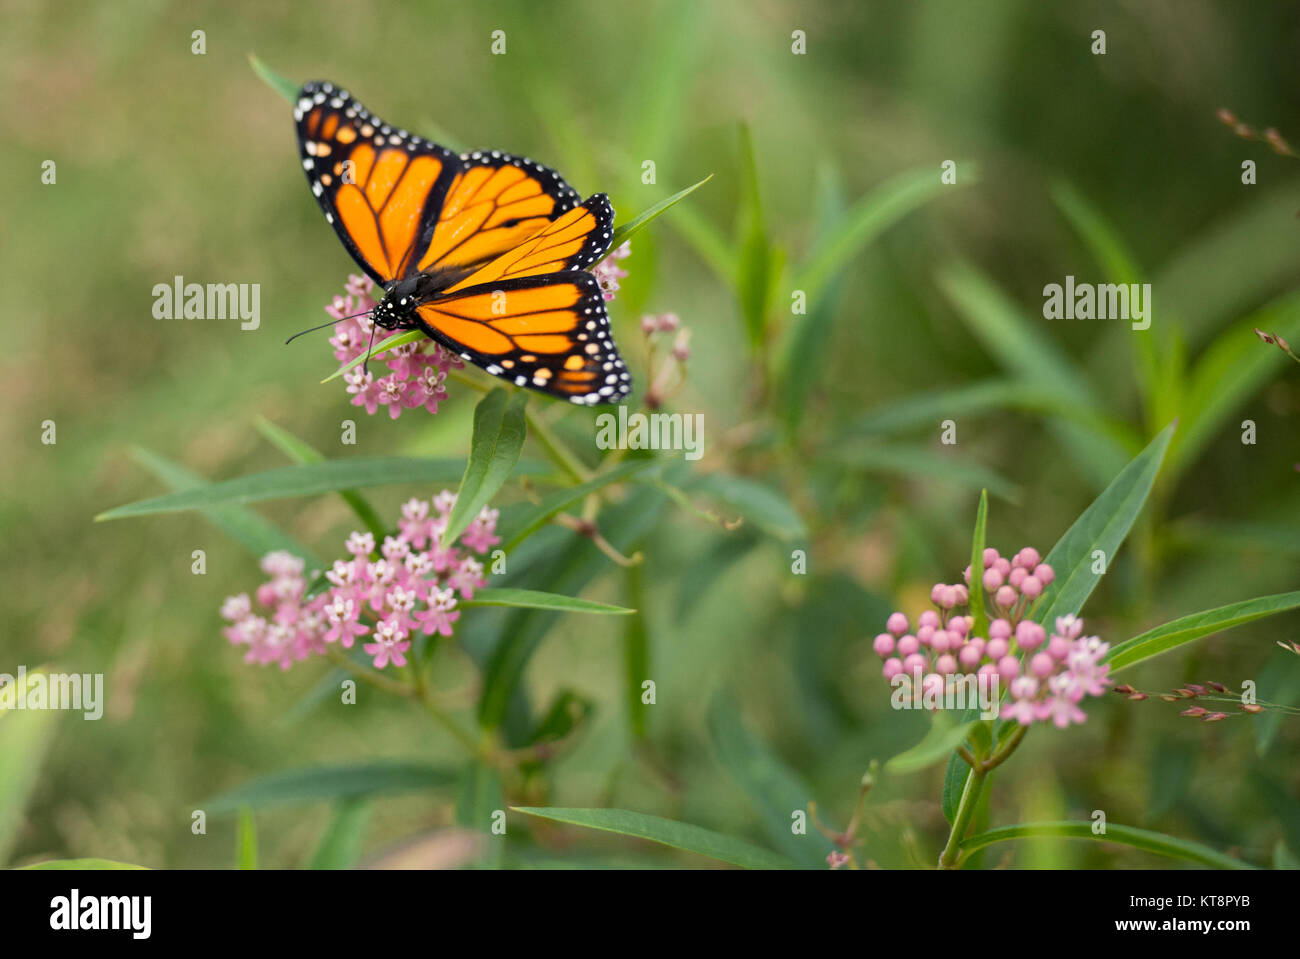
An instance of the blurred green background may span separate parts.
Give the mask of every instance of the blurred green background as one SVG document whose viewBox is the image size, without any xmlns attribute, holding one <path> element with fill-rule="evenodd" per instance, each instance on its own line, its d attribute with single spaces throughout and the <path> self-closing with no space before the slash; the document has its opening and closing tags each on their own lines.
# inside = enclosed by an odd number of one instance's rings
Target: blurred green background
<svg viewBox="0 0 1300 959">
<path fill-rule="evenodd" d="M 549 804 L 642 809 L 789 848 L 789 795 L 843 826 L 869 759 L 894 755 L 922 736 L 924 718 L 891 712 L 870 641 L 892 608 L 918 613 L 930 584 L 960 576 L 980 485 L 991 488 L 990 542 L 1005 552 L 1051 545 L 1125 459 L 1177 415 L 1180 438 L 1140 525 L 1084 613 L 1092 629 L 1114 642 L 1181 614 L 1296 586 L 1300 554 L 1300 369 L 1250 334 L 1254 325 L 1299 337 L 1300 165 L 1222 126 L 1218 107 L 1300 142 L 1300 12 L 1284 4 L 1193 1 L 1141 3 L 935 2 L 802 3 L 100 3 L 76 8 L 8 0 L 0 33 L 4 331 L 2 671 L 19 664 L 107 674 L 106 717 L 57 716 L 10 861 L 93 855 L 163 867 L 226 867 L 233 861 L 234 820 L 214 816 L 204 837 L 190 835 L 190 812 L 210 796 L 285 766 L 385 757 L 456 758 L 455 747 L 406 702 L 302 703 L 327 669 L 311 661 L 285 673 L 246 666 L 218 632 L 220 600 L 259 582 L 255 559 L 192 513 L 94 525 L 99 511 L 164 489 L 131 456 L 144 447 L 217 480 L 283 463 L 251 425 L 259 413 L 335 456 L 463 453 L 474 396 L 456 386 L 439 416 L 356 417 L 339 384 L 317 385 L 334 365 L 322 335 L 282 346 L 285 336 L 318 321 L 353 266 L 311 199 L 298 165 L 290 107 L 248 69 L 250 51 L 288 77 L 342 83 L 389 122 L 463 146 L 513 150 L 557 167 L 581 194 L 609 191 L 622 220 L 712 172 L 713 181 L 638 237 L 611 317 L 634 376 L 645 379 L 639 313 L 675 310 L 694 333 L 689 385 L 672 406 L 706 415 L 706 470 L 732 469 L 785 492 L 808 532 L 785 542 L 746 527 L 731 535 L 672 509 L 639 539 L 656 701 L 635 750 L 624 704 L 621 627 L 574 616 L 559 623 L 528 668 L 535 703 L 568 686 L 596 702 L 592 723 L 540 786 Z M 1084 728 L 1037 731 L 998 776 L 988 820 L 1086 818 L 1092 810 L 1270 862 L 1281 844 L 1300 855 L 1300 723 L 1268 716 L 1207 726 L 1179 718 L 1174 705 L 1096 701 Z M 1258 681 L 1262 698 L 1300 700 L 1300 661 L 1275 645 L 1298 637 L 1293 614 L 1203 641 L 1124 678 L 1151 689 L 1204 679 Z M 789 312 L 792 278 L 856 200 L 908 170 L 933 182 L 951 158 L 959 177 L 844 261 L 810 327 Z M 866 856 L 884 866 L 931 865 L 944 838 L 937 768 L 883 783 L 868 808 Z M 1041 288 L 1068 275 L 1099 283 L 1126 270 L 1154 285 L 1155 323 L 1143 334 L 1118 321 L 1043 321 Z M 769 272 L 755 344 L 725 262 L 737 220 L 751 219 L 740 123 L 751 130 L 766 247 L 791 269 Z M 180 273 L 190 282 L 260 283 L 262 329 L 243 333 L 234 321 L 154 320 L 151 289 Z M 451 799 L 417 794 L 376 802 L 363 839 L 366 853 L 451 822 Z M 323 805 L 258 813 L 263 865 L 304 865 L 330 814 Z M 1118 847 L 1047 840 L 991 849 L 987 865 L 1169 865 Z M 336 496 L 258 508 L 327 557 L 354 523 Z M 538 838 L 586 863 L 700 864 L 609 838 L 549 833 Z M 1012 385 L 990 401 L 916 408 L 917 395 L 991 382 Z M 436 682 L 450 691 L 473 681 L 472 669 L 452 655 Z M 583 595 L 620 602 L 622 576 L 600 574 Z M 374 492 L 385 516 L 416 491 L 406 487 Z M 807 402 L 791 410 L 791 364 L 806 372 Z M 1065 380 L 1071 389 L 1045 410 L 1032 397 Z M 358 419 L 357 447 L 339 447 L 339 422 Z M 959 444 L 940 446 L 939 421 L 957 419 Z M 1108 439 L 1078 422 L 1092 413 L 1115 425 Z M 808 575 L 790 575 L 790 549 L 808 551 Z M 591 435 L 579 411 L 561 424 L 577 440 Z M 753 761 L 737 761 L 736 736 L 753 738 Z M 506 31 L 507 55 L 489 54 L 492 30 Z M 1089 53 L 1094 29 L 1107 31 L 1107 55 Z M 195 548 L 207 550 L 207 575 L 189 572 Z M 791 54 L 792 30 L 807 31 L 807 54 Z M 1258 443 L 1242 445 L 1241 420 L 1257 423 Z M 1240 182 L 1246 159 L 1258 163 L 1258 186 Z M 57 423 L 57 445 L 41 445 L 42 421 Z M 206 31 L 206 55 L 190 53 L 194 29 Z M 640 183 L 645 159 L 656 161 L 657 184 Z M 47 159 L 57 162 L 57 184 L 39 180 Z"/>
</svg>

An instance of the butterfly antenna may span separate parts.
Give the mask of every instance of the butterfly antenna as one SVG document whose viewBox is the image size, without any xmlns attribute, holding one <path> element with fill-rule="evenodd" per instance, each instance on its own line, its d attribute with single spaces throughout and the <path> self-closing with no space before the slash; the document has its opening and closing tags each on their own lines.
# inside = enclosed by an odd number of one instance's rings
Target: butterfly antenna
<svg viewBox="0 0 1300 959">
<path fill-rule="evenodd" d="M 363 375 L 368 375 L 368 363 L 373 347 L 375 331 L 378 326 L 378 323 L 372 323 L 372 330 L 370 340 L 366 354 L 366 358 L 363 362 Z"/>
<path fill-rule="evenodd" d="M 287 345 L 297 338 L 308 333 L 314 332 L 336 324 L 341 321 L 365 315 L 371 312 L 369 309 L 358 313 L 332 320 L 296 333 L 288 338 L 285 342 Z"/>
</svg>

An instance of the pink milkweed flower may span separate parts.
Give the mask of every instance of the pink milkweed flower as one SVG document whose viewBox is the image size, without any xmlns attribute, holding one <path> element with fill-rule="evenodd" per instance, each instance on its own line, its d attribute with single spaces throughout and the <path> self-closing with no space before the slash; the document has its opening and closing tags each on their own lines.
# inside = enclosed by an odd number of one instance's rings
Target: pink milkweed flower
<svg viewBox="0 0 1300 959">
<path fill-rule="evenodd" d="M 612 301 L 619 288 L 619 281 L 629 275 L 627 271 L 620 268 L 616 263 L 630 255 L 630 243 L 626 241 L 612 251 L 591 269 L 591 273 L 595 276 L 602 290 L 603 296 L 606 301 Z"/>
<path fill-rule="evenodd" d="M 242 593 L 225 599 L 220 616 L 230 624 L 221 631 L 232 644 L 245 647 L 245 662 L 263 664 L 278 663 L 283 669 L 310 656 L 327 654 L 332 643 L 350 649 L 361 635 L 370 639 L 363 646 L 377 669 L 405 665 L 413 629 L 449 637 L 460 614 L 457 592 L 467 599 L 487 584 L 483 566 L 472 554 L 485 553 L 500 540 L 495 534 L 498 511 L 485 508 L 470 526 L 474 533 L 446 545 L 438 542 L 455 501 L 455 494 L 444 490 L 431 501 L 410 500 L 403 507 L 397 535 L 385 537 L 380 558 L 372 560 L 376 539 L 370 532 L 354 531 L 346 540 L 347 559 L 336 559 L 323 576 L 328 587 L 308 597 L 302 559 L 284 551 L 267 554 L 260 564 L 270 578 L 250 594 Z"/>
</svg>

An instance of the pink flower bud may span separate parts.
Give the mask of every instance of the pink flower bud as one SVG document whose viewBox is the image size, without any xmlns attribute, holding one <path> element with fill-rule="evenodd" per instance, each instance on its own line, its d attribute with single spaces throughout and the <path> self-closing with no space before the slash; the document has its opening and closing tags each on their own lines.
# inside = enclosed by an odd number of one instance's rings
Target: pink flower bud
<svg viewBox="0 0 1300 959">
<path fill-rule="evenodd" d="M 994 598 L 996 603 L 1002 608 L 1007 609 L 1014 605 L 1017 600 L 1019 595 L 1015 589 L 1009 586 L 1004 586 L 996 591 Z"/>
<path fill-rule="evenodd" d="M 1004 578 L 1000 571 L 995 568 L 989 568 L 983 573 L 982 582 L 985 591 L 992 593 L 1004 584 Z"/>
<path fill-rule="evenodd" d="M 1040 652 L 1033 656 L 1030 663 L 1030 670 L 1040 679 L 1045 678 L 1053 672 L 1056 666 L 1056 662 L 1047 652 Z"/>
<path fill-rule="evenodd" d="M 939 627 L 941 620 L 939 614 L 933 610 L 926 610 L 920 614 L 918 621 L 918 625 L 923 627 L 928 626 L 935 628 Z"/>
<path fill-rule="evenodd" d="M 956 634 L 961 637 L 965 637 L 969 631 L 972 618 L 964 616 L 956 616 L 951 618 L 948 624 L 948 631 Z"/>
<path fill-rule="evenodd" d="M 1020 673 L 1020 661 L 1014 656 L 1006 655 L 999 660 L 997 666 L 998 674 L 1004 683 L 1009 683 L 1016 679 Z"/>
<path fill-rule="evenodd" d="M 658 316 L 657 329 L 661 332 L 672 332 L 677 330 L 680 324 L 679 317 L 674 313 L 666 313 Z"/>
<path fill-rule="evenodd" d="M 1045 587 L 1054 581 L 1055 575 L 1053 568 L 1046 564 L 1039 564 L 1034 568 L 1033 573 L 1034 577 Z"/>
<path fill-rule="evenodd" d="M 953 588 L 955 592 L 956 601 L 955 605 L 966 605 L 969 601 L 969 591 L 966 585 L 958 584 L 953 584 Z"/>
<path fill-rule="evenodd" d="M 641 318 L 640 322 L 641 330 L 645 335 L 649 335 L 655 332 L 658 324 L 656 316 L 649 314 L 644 314 Z"/>
<path fill-rule="evenodd" d="M 903 661 L 903 667 L 908 676 L 912 676 L 916 671 L 925 669 L 927 662 L 926 657 L 918 653 L 914 653 L 905 657 Z"/>
<path fill-rule="evenodd" d="M 987 663 L 979 668 L 977 675 L 982 676 L 999 676 L 1000 679 L 998 667 L 995 663 Z"/>
<path fill-rule="evenodd" d="M 958 654 L 958 658 L 962 666 L 968 670 L 973 669 L 979 664 L 983 657 L 983 651 L 980 647 L 976 645 L 977 641 L 964 646 Z"/>
<path fill-rule="evenodd" d="M 1040 646 L 1047 637 L 1044 628 L 1039 624 L 1026 620 L 1018 624 L 1015 631 L 1016 641 L 1020 648 L 1026 650 L 1033 650 Z"/>
<path fill-rule="evenodd" d="M 978 637 L 974 637 L 963 647 L 963 651 L 966 649 L 975 649 L 978 655 L 982 658 L 985 652 L 986 646 L 986 641 L 982 638 Z"/>
<path fill-rule="evenodd" d="M 1006 639 L 1002 638 L 993 638 L 988 641 L 985 651 L 988 657 L 995 661 L 999 661 L 1008 654 L 1009 645 Z"/>
<path fill-rule="evenodd" d="M 999 554 L 997 550 L 991 547 L 986 547 L 983 554 L 983 564 L 986 569 L 999 559 Z"/>
<path fill-rule="evenodd" d="M 909 634 L 906 634 L 897 640 L 896 652 L 901 656 L 906 657 L 918 652 L 920 645 L 917 637 Z"/>
<path fill-rule="evenodd" d="M 944 585 L 941 591 L 941 595 L 939 605 L 945 609 L 950 610 L 958 604 L 956 587 L 949 585 Z"/>
<path fill-rule="evenodd" d="M 963 578 L 965 583 L 969 584 L 971 580 L 970 578 L 971 572 L 971 568 L 968 564 L 963 571 Z"/>
<path fill-rule="evenodd" d="M 999 557 L 994 563 L 992 568 L 996 569 L 1005 577 L 1009 575 L 1011 568 L 1011 564 L 1009 560 Z"/>
<path fill-rule="evenodd" d="M 927 647 L 930 645 L 933 635 L 936 630 L 934 626 L 927 624 L 920 627 L 917 631 L 916 636 L 920 644 Z"/>
<path fill-rule="evenodd" d="M 904 667 L 902 661 L 896 657 L 886 660 L 882 670 L 883 677 L 887 680 L 891 680 L 896 676 L 904 672 Z"/>
<path fill-rule="evenodd" d="M 1027 576 L 1020 585 L 1020 589 L 1023 595 L 1031 599 L 1037 598 L 1043 592 L 1043 584 L 1034 576 Z"/>
<path fill-rule="evenodd" d="M 939 673 L 945 675 L 951 675 L 957 671 L 957 659 L 951 654 L 946 654 L 939 657 L 936 664 L 936 668 Z"/>
<path fill-rule="evenodd" d="M 1020 589 L 1023 581 L 1030 574 L 1027 570 L 1019 566 L 1015 566 L 1011 571 L 1008 577 L 1008 584 L 1015 588 Z"/>
<path fill-rule="evenodd" d="M 992 621 L 989 626 L 989 639 L 1008 639 L 1012 633 L 1012 628 L 1010 622 L 1004 618 L 999 618 Z"/>
<path fill-rule="evenodd" d="M 950 635 L 947 630 L 940 629 L 934 632 L 931 638 L 930 648 L 937 653 L 945 653 L 951 646 Z"/>
<path fill-rule="evenodd" d="M 908 631 L 909 627 L 909 623 L 907 618 L 902 612 L 895 612 L 888 618 L 886 626 L 887 630 L 895 636 L 900 636 Z"/>
<path fill-rule="evenodd" d="M 887 658 L 894 652 L 895 642 L 894 637 L 887 633 L 881 633 L 875 637 L 873 644 L 873 649 L 882 659 Z"/>
<path fill-rule="evenodd" d="M 1032 547 L 1025 547 L 1017 554 L 1019 561 L 1019 565 L 1028 570 L 1031 570 L 1038 565 L 1040 558 L 1038 551 Z"/>
<path fill-rule="evenodd" d="M 938 696 L 942 694 L 944 687 L 944 677 L 936 673 L 926 674 L 922 682 L 922 689 L 923 693 L 933 696 Z"/>
<path fill-rule="evenodd" d="M 1054 634 L 1049 639 L 1046 651 L 1052 658 L 1058 662 L 1063 661 L 1066 657 L 1070 649 L 1070 642 L 1063 637 Z"/>
</svg>

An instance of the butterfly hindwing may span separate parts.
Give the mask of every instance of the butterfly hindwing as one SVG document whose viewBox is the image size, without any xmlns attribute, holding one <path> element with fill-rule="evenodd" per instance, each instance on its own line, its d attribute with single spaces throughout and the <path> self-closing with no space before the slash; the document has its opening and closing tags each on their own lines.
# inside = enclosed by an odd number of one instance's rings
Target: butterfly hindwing
<svg viewBox="0 0 1300 959">
<path fill-rule="evenodd" d="M 438 145 L 389 126 L 341 89 L 328 83 L 314 82 L 304 85 L 294 106 L 302 163 L 314 195 L 350 253 L 368 275 L 383 286 L 405 274 L 411 250 L 441 210 L 446 192 L 460 171 L 461 161 L 454 153 Z"/>
<path fill-rule="evenodd" d="M 416 307 L 419 326 L 433 339 L 492 374 L 519 385 L 583 404 L 612 402 L 630 392 L 630 377 L 612 340 L 601 287 L 593 274 L 578 269 L 512 278 L 456 290 Z"/>
</svg>

